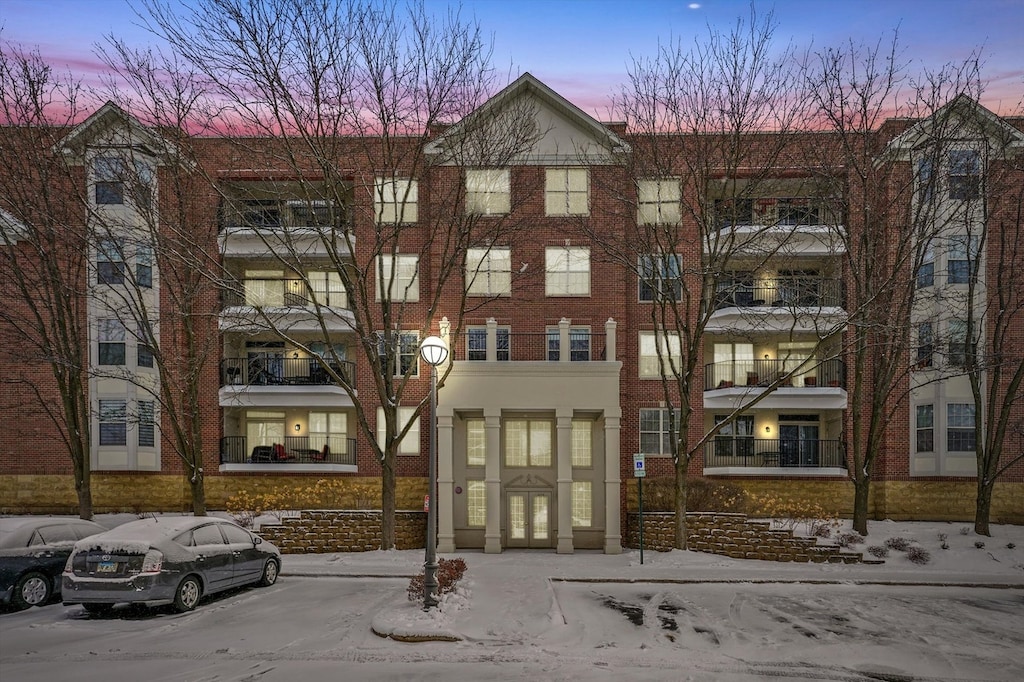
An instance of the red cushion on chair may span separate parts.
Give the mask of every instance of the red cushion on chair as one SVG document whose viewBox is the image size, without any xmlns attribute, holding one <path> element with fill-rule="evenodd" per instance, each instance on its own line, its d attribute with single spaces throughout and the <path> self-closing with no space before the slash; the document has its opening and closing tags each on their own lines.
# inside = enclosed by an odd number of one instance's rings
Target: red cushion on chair
<svg viewBox="0 0 1024 682">
<path fill-rule="evenodd" d="M 275 461 L 283 461 L 289 458 L 286 454 L 284 446 L 281 444 L 273 444 L 274 457 Z"/>
</svg>

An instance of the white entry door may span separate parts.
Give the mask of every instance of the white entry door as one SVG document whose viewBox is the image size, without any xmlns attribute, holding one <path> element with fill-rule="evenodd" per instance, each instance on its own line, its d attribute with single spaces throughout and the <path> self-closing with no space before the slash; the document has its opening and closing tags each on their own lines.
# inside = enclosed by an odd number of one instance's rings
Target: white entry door
<svg viewBox="0 0 1024 682">
<path fill-rule="evenodd" d="M 507 491 L 506 496 L 507 524 L 507 547 L 548 548 L 552 546 L 551 509 L 552 496 L 550 492 L 530 491 Z"/>
</svg>

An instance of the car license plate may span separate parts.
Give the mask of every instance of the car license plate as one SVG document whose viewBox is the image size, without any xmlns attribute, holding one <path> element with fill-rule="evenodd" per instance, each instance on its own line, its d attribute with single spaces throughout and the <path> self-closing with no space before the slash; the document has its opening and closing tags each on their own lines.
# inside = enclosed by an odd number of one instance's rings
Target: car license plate
<svg viewBox="0 0 1024 682">
<path fill-rule="evenodd" d="M 118 564 L 115 562 L 101 562 L 97 564 L 96 571 L 98 573 L 116 573 Z"/>
</svg>

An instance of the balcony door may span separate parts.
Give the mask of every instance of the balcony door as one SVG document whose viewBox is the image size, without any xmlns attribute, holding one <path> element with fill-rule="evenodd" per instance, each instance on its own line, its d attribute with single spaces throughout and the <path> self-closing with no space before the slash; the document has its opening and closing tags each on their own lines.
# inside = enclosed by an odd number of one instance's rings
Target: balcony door
<svg viewBox="0 0 1024 682">
<path fill-rule="evenodd" d="M 245 289 L 246 305 L 254 307 L 279 307 L 284 305 L 284 292 L 283 271 L 275 270 L 245 270 Z"/>
<path fill-rule="evenodd" d="M 515 547 L 528 548 L 551 548 L 553 535 L 551 525 L 552 503 L 552 495 L 550 491 L 519 490 L 521 491 L 506 491 L 506 512 L 507 546 L 511 548 Z"/>
<path fill-rule="evenodd" d="M 780 446 L 780 465 L 785 466 L 814 467 L 819 466 L 819 424 L 780 424 L 779 428 Z"/>
<path fill-rule="evenodd" d="M 716 343 L 714 347 L 714 368 L 715 374 L 713 386 L 724 387 L 726 382 L 732 382 L 732 385 L 740 386 L 747 385 L 756 385 L 761 378 L 756 376 L 754 365 L 753 344 L 747 343 L 726 344 Z"/>
</svg>

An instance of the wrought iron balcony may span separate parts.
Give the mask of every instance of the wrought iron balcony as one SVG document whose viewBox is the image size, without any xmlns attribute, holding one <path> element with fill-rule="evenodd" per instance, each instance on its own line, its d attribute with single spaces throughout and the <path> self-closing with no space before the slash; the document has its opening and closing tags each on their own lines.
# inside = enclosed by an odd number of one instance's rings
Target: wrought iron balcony
<svg viewBox="0 0 1024 682">
<path fill-rule="evenodd" d="M 846 468 L 844 443 L 840 440 L 783 439 L 764 439 L 740 436 L 719 436 L 704 445 L 704 468 L 744 467 L 761 468 L 790 467 L 813 468 Z"/>
<path fill-rule="evenodd" d="M 561 360 L 562 354 L 560 335 L 557 330 L 544 333 L 512 333 L 506 328 L 499 328 L 495 336 L 496 346 L 496 361 L 545 361 L 556 362 Z M 573 329 L 569 331 L 567 353 L 569 362 L 606 361 L 606 335 Z M 476 328 L 465 331 L 453 351 L 455 361 L 482 361 L 487 360 L 486 333 L 484 328 Z"/>
<path fill-rule="evenodd" d="M 256 443 L 250 450 L 246 436 L 226 436 L 220 440 L 220 464 L 250 464 L 271 463 L 286 466 L 290 464 L 309 464 L 356 465 L 356 439 L 337 436 L 285 436 L 282 443 Z"/>
<path fill-rule="evenodd" d="M 731 280 L 719 281 L 712 303 L 715 310 L 731 307 L 749 308 L 762 307 L 844 307 L 843 285 L 842 280 L 816 277 L 788 277 L 763 280 Z"/>
<path fill-rule="evenodd" d="M 845 365 L 840 359 L 832 359 L 819 362 L 812 359 L 804 361 L 797 359 L 768 359 L 705 364 L 705 391 L 738 387 L 766 387 L 781 379 L 781 387 L 818 388 L 833 388 L 845 386 Z"/>
<path fill-rule="evenodd" d="M 328 370 L 328 366 L 351 386 L 355 384 L 355 362 L 343 361 L 339 363 L 329 363 L 320 357 L 290 358 L 277 357 L 267 354 L 260 354 L 259 356 L 243 358 L 228 358 L 221 361 L 220 370 L 220 386 L 322 385 L 338 385 Z"/>
<path fill-rule="evenodd" d="M 350 309 L 347 292 L 337 284 L 323 280 L 308 281 L 297 278 L 281 278 L 271 279 L 249 278 L 238 281 L 236 289 L 222 289 L 222 307 L 248 307 L 279 308 L 290 307 L 313 308 L 317 303 L 322 307 L 338 309 Z"/>
</svg>

